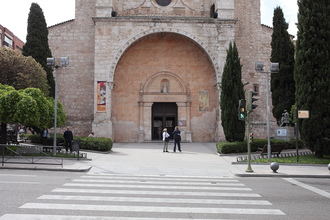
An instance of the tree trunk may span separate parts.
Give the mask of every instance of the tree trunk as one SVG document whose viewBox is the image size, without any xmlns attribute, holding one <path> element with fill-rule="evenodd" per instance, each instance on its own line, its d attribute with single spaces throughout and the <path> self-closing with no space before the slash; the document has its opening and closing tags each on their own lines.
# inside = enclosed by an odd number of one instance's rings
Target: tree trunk
<svg viewBox="0 0 330 220">
<path fill-rule="evenodd" d="M 0 144 L 6 144 L 7 140 L 7 124 L 5 123 L 1 123 L 0 130 Z"/>
</svg>

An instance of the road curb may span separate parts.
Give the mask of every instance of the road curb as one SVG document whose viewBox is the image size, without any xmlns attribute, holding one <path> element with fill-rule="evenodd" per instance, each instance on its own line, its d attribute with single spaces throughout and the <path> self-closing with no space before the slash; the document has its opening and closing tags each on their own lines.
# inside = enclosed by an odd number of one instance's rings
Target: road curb
<svg viewBox="0 0 330 220">
<path fill-rule="evenodd" d="M 294 174 L 275 174 L 277 173 L 271 174 L 249 174 L 241 173 L 239 174 L 234 174 L 235 176 L 240 177 L 268 177 L 289 178 L 330 178 L 330 174 L 328 175 L 312 175 Z"/>
<path fill-rule="evenodd" d="M 80 169 L 58 168 L 43 168 L 35 167 L 31 168 L 21 167 L 0 167 L 0 169 L 5 169 L 22 170 L 31 170 L 48 171 L 52 171 L 69 172 L 88 172 L 92 167 L 93 166 L 88 166 L 90 167 Z"/>
</svg>

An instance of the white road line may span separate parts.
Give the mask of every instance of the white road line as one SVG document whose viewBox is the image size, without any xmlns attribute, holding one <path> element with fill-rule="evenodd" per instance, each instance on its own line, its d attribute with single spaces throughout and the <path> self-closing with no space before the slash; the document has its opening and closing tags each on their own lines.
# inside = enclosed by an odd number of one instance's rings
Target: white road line
<svg viewBox="0 0 330 220">
<path fill-rule="evenodd" d="M 56 195 L 44 195 L 37 198 L 44 200 L 63 200 L 86 201 L 95 201 L 118 202 L 139 202 L 162 203 L 171 203 L 194 204 L 214 204 L 219 205 L 223 204 L 238 205 L 273 205 L 269 202 L 264 200 L 233 200 L 199 199 L 188 199 L 166 198 L 150 198 L 128 197 L 115 197 L 93 196 L 78 196 Z"/>
<path fill-rule="evenodd" d="M 85 178 L 102 179 L 112 179 L 131 180 L 146 180 L 165 181 L 181 181 L 200 182 L 237 182 L 237 180 L 227 178 L 225 179 L 206 179 L 208 178 L 202 179 L 184 178 L 175 178 L 157 177 L 137 177 L 133 176 L 129 177 L 123 176 L 124 177 L 118 176 L 81 176 L 81 178 Z"/>
<path fill-rule="evenodd" d="M 47 204 L 43 203 L 27 203 L 19 208 L 30 209 L 36 209 L 59 210 L 71 210 L 94 211 L 121 212 L 141 212 L 176 213 L 181 213 L 218 214 L 239 214 L 262 215 L 286 215 L 281 210 L 275 209 L 262 209 L 240 208 L 202 208 L 180 207 L 161 207 L 139 206 L 126 206 L 104 205 L 95 205 L 73 204 L 57 204 L 51 203 Z"/>
<path fill-rule="evenodd" d="M 14 184 L 40 184 L 40 182 L 30 182 L 16 181 L 0 181 L 0 184 L 9 184 L 7 183 Z"/>
<path fill-rule="evenodd" d="M 225 191 L 252 191 L 252 189 L 251 188 L 237 187 L 211 187 L 207 187 L 199 186 L 201 187 L 185 186 L 169 186 L 149 185 L 125 185 L 119 184 L 121 185 L 109 184 L 95 184 L 75 183 L 67 183 L 63 186 L 70 187 L 93 187 L 98 188 L 96 187 L 105 188 L 125 188 L 146 189 L 168 189 L 197 190 L 207 190 L 216 191 L 220 190 Z"/>
<path fill-rule="evenodd" d="M 131 181 L 123 180 L 112 180 L 108 179 L 104 180 L 100 179 L 74 179 L 73 182 L 77 182 L 94 183 L 110 183 L 129 184 L 149 184 L 168 185 L 182 185 L 201 186 L 245 186 L 245 185 L 241 183 L 236 183 L 238 182 L 237 180 L 228 182 L 217 182 L 215 181 L 211 182 L 199 183 L 184 181 L 180 182 L 172 181 L 165 181 L 167 182 L 161 181 L 153 181 L 141 180 L 143 181 L 135 180 L 129 180 Z"/>
<path fill-rule="evenodd" d="M 111 190 L 89 189 L 80 189 L 62 188 L 58 188 L 51 191 L 53 192 L 70 193 L 87 193 L 108 194 L 122 194 L 129 195 L 127 194 L 140 195 L 164 195 L 185 196 L 205 196 L 214 197 L 218 196 L 223 197 L 261 197 L 261 195 L 252 193 L 230 193 L 208 192 L 188 192 L 166 191 L 148 191 L 120 190 Z"/>
<path fill-rule="evenodd" d="M 0 216 L 0 220 L 45 220 L 43 219 L 52 220 L 151 220 L 155 218 L 148 218 L 128 217 L 115 217 L 95 216 L 78 216 L 58 215 L 44 215 L 24 214 L 7 214 L 1 217 Z M 173 218 L 158 218 L 156 219 L 163 220 L 173 220 Z M 192 218 L 175 218 L 175 220 L 187 220 Z M 212 220 L 210 219 L 194 219 L 197 220 Z M 226 220 L 224 219 L 217 219 L 220 220 Z"/>
<path fill-rule="evenodd" d="M 162 178 L 177 178 L 200 179 L 204 180 L 205 179 L 234 179 L 238 177 L 226 176 L 186 176 L 168 175 L 134 175 L 116 174 L 112 174 L 100 173 L 98 174 L 94 173 L 86 174 L 86 175 L 93 176 L 110 176 L 127 177 L 139 177 L 143 178 L 145 177 Z"/>
<path fill-rule="evenodd" d="M 36 175 L 25 175 L 11 174 L 0 174 L 0 176 L 4 176 L 19 177 L 36 177 Z"/>
<path fill-rule="evenodd" d="M 318 194 L 327 198 L 330 199 L 330 193 L 327 192 L 317 188 L 300 182 L 294 179 L 290 178 L 282 178 L 285 180 L 291 183 L 306 189 Z"/>
</svg>

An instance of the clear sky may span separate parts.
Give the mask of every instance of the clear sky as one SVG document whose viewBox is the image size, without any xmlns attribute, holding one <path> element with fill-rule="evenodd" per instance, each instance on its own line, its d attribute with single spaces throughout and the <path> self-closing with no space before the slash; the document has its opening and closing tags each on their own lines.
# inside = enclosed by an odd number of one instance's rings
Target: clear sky
<svg viewBox="0 0 330 220">
<path fill-rule="evenodd" d="M 14 34 L 24 41 L 26 37 L 27 21 L 30 6 L 32 2 L 38 3 L 43 10 L 46 20 L 48 26 L 50 26 L 64 21 L 69 20 L 74 18 L 74 6 L 75 8 L 74 0 L 1 0 L 0 9 L 0 24 L 11 30 Z M 273 9 L 277 6 L 281 6 L 284 12 L 285 18 L 289 25 L 289 33 L 295 35 L 297 30 L 295 24 L 297 21 L 297 10 L 298 12 L 297 0 L 261 0 L 261 13 L 262 15 L 261 22 L 269 26 L 272 26 Z"/>
</svg>

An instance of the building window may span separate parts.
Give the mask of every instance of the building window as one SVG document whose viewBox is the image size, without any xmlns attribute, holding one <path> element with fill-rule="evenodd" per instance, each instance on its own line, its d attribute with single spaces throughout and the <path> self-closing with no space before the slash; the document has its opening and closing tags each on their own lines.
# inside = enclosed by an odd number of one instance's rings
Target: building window
<svg viewBox="0 0 330 220">
<path fill-rule="evenodd" d="M 11 39 L 7 36 L 5 35 L 3 44 L 5 44 L 3 45 L 11 48 L 13 47 L 13 43 L 12 39 Z"/>
<path fill-rule="evenodd" d="M 253 90 L 258 96 L 259 94 L 259 84 L 253 84 Z"/>
<path fill-rule="evenodd" d="M 167 6 L 173 1 L 171 0 L 156 0 L 157 4 L 161 6 Z"/>
</svg>

